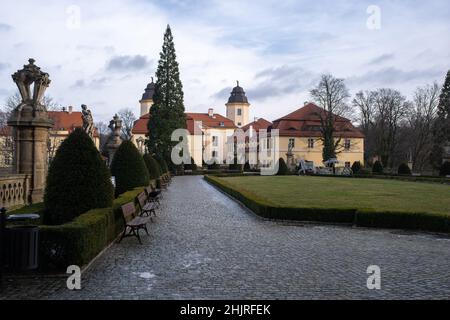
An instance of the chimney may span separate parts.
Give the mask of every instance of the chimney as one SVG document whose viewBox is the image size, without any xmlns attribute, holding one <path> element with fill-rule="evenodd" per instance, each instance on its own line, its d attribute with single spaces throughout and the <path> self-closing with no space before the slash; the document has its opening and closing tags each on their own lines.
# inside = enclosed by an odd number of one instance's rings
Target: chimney
<svg viewBox="0 0 450 320">
<path fill-rule="evenodd" d="M 69 106 L 68 109 L 69 114 L 71 114 L 73 111 L 73 107 L 71 106 Z"/>
<path fill-rule="evenodd" d="M 213 118 L 214 114 L 214 112 L 213 108 L 209 108 L 208 111 L 208 116 L 212 118 Z"/>
</svg>

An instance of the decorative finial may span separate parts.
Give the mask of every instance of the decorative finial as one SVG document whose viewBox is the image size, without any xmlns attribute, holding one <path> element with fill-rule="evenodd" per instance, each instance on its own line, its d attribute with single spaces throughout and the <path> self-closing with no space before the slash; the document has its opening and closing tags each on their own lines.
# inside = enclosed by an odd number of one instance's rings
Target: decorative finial
<svg viewBox="0 0 450 320">
<path fill-rule="evenodd" d="M 237 79 L 237 86 L 239 86 L 239 81 Z"/>
<path fill-rule="evenodd" d="M 155 82 L 154 81 L 153 75 L 151 78 L 151 83 Z"/>
<path fill-rule="evenodd" d="M 31 65 L 33 65 L 35 61 L 35 59 L 31 58 L 28 60 Z"/>
</svg>

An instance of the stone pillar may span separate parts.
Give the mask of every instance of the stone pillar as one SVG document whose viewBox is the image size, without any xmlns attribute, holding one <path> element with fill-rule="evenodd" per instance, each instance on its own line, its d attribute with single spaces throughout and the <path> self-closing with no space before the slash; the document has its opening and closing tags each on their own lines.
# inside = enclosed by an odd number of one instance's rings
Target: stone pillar
<svg viewBox="0 0 450 320">
<path fill-rule="evenodd" d="M 50 83 L 49 75 L 41 71 L 40 68 L 34 65 L 34 59 L 29 59 L 29 64 L 11 76 L 17 85 L 23 101 L 14 109 L 8 122 L 9 126 L 13 127 L 13 137 L 15 142 L 14 161 L 14 169 L 16 174 L 25 174 L 30 175 L 30 190 L 27 202 L 34 203 L 42 202 L 43 198 L 47 174 L 47 153 L 48 131 L 52 126 L 52 122 L 49 118 L 46 108 L 41 102 L 45 92 Z"/>
<path fill-rule="evenodd" d="M 121 144 L 122 140 L 120 136 L 121 134 L 122 124 L 122 120 L 120 120 L 120 119 L 117 114 L 116 114 L 110 122 L 109 127 L 111 129 L 112 133 L 111 138 L 107 145 L 109 157 L 109 165 L 111 165 L 114 155 L 117 150 Z"/>
</svg>

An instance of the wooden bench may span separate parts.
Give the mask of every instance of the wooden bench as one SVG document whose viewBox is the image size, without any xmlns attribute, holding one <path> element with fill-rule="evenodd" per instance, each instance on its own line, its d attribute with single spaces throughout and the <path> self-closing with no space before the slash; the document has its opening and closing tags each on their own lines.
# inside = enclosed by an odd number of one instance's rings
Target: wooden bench
<svg viewBox="0 0 450 320">
<path fill-rule="evenodd" d="M 151 186 L 146 187 L 145 190 L 145 191 L 147 195 L 147 202 L 154 202 L 156 205 L 158 209 L 160 205 L 160 200 L 162 193 L 161 195 L 161 190 L 157 190 L 150 185 Z"/>
<path fill-rule="evenodd" d="M 150 219 L 153 223 L 153 221 L 151 217 L 152 214 L 156 216 L 156 212 L 157 204 L 154 202 L 149 202 L 147 196 L 145 192 L 140 192 L 136 198 L 140 211 L 139 215 L 142 216 L 146 217 L 150 217 Z"/>
<path fill-rule="evenodd" d="M 125 226 L 124 230 L 118 242 L 119 244 L 123 238 L 131 236 L 136 236 L 140 244 L 142 244 L 142 242 L 139 234 L 139 230 L 144 229 L 148 236 L 149 234 L 147 228 L 147 224 L 150 220 L 150 217 L 137 216 L 135 206 L 133 202 L 131 202 L 121 206 L 123 216 L 124 220 Z"/>
</svg>

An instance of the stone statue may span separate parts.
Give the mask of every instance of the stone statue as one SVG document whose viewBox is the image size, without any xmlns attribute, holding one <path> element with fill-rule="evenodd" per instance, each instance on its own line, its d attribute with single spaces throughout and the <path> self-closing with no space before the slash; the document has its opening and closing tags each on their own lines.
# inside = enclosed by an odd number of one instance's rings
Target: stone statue
<svg viewBox="0 0 450 320">
<path fill-rule="evenodd" d="M 117 114 L 116 114 L 110 122 L 109 127 L 112 130 L 110 140 L 107 145 L 107 146 L 109 153 L 109 164 L 111 164 L 113 158 L 116 151 L 119 147 L 120 146 L 122 141 L 120 136 L 121 136 L 122 125 L 122 121 Z"/>
<path fill-rule="evenodd" d="M 293 141 L 289 141 L 288 148 L 288 154 L 291 155 L 294 153 L 292 152 L 294 148 L 294 143 Z"/>
<path fill-rule="evenodd" d="M 81 106 L 82 110 L 83 130 L 92 138 L 93 138 L 93 129 L 94 127 L 92 114 L 90 110 L 89 109 L 88 110 L 86 105 L 82 104 Z"/>
</svg>

